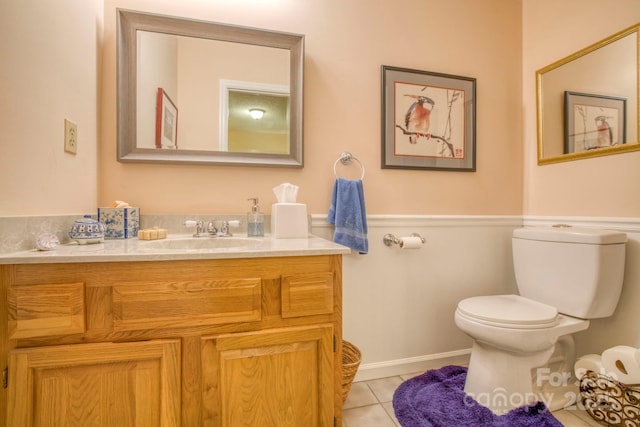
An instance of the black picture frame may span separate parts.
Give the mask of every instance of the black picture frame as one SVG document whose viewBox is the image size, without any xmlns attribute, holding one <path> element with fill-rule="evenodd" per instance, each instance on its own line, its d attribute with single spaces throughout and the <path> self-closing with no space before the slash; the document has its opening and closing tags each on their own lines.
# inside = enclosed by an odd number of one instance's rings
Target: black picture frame
<svg viewBox="0 0 640 427">
<path fill-rule="evenodd" d="M 626 117 L 627 99 L 622 97 L 610 96 L 569 91 L 565 91 L 564 108 L 565 119 L 564 124 L 564 154 L 595 150 L 622 144 L 626 144 Z"/>
<path fill-rule="evenodd" d="M 382 65 L 382 168 L 458 171 L 474 172 L 476 168 L 476 79 L 467 77 Z"/>
</svg>

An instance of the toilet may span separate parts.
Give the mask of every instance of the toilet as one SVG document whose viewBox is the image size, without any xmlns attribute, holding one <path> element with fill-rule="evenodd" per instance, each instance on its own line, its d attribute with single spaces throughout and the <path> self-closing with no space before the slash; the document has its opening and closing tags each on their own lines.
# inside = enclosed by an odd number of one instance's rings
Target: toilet
<svg viewBox="0 0 640 427">
<path fill-rule="evenodd" d="M 625 260 L 626 234 L 607 230 L 562 226 L 518 228 L 513 231 L 512 248 L 515 274 L 519 295 L 497 295 L 470 297 L 459 302 L 454 317 L 457 327 L 473 339 L 473 343 L 464 390 L 471 397 L 498 415 L 540 399 L 533 384 L 532 370 L 546 364 L 554 351 L 556 343 L 560 338 L 589 328 L 589 320 L 611 316 L 615 311 L 622 288 Z"/>
</svg>

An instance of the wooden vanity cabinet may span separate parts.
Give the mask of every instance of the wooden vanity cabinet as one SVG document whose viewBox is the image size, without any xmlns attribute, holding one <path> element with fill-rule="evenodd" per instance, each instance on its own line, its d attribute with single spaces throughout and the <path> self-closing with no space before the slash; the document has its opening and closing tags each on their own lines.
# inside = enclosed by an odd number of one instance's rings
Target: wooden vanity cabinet
<svg viewBox="0 0 640 427">
<path fill-rule="evenodd" d="M 0 365 L 4 368 L 0 415 L 8 426 L 275 426 L 341 426 L 341 254 L 291 257 L 164 261 L 0 265 L 0 323 Z"/>
</svg>

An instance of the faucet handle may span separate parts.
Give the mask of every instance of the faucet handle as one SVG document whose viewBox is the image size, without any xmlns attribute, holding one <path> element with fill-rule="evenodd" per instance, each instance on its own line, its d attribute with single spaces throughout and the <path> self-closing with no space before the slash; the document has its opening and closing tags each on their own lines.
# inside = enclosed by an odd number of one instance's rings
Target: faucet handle
<svg viewBox="0 0 640 427">
<path fill-rule="evenodd" d="M 193 236 L 194 237 L 200 237 L 203 232 L 204 234 L 204 225 L 203 221 L 187 220 L 183 224 L 187 227 L 195 227 L 195 232 Z"/>
<path fill-rule="evenodd" d="M 235 227 L 239 227 L 241 221 L 237 220 L 231 220 L 229 221 L 222 221 L 219 234 L 217 235 L 224 237 L 230 237 L 234 235 L 230 232 L 230 228 Z"/>
</svg>

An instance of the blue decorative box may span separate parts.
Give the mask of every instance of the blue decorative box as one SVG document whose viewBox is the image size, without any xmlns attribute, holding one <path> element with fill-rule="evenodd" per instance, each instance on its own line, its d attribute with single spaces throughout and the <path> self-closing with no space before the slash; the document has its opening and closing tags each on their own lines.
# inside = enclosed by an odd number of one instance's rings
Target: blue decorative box
<svg viewBox="0 0 640 427">
<path fill-rule="evenodd" d="M 140 225 L 140 219 L 139 208 L 133 207 L 124 207 L 118 208 L 104 207 L 98 209 L 98 221 L 104 225 L 105 229 L 105 239 L 125 239 L 138 237 L 137 236 Z"/>
</svg>

